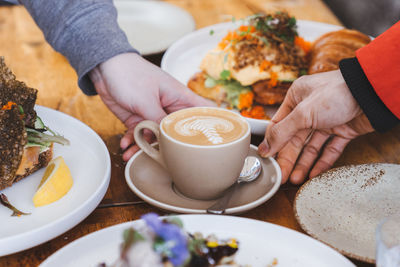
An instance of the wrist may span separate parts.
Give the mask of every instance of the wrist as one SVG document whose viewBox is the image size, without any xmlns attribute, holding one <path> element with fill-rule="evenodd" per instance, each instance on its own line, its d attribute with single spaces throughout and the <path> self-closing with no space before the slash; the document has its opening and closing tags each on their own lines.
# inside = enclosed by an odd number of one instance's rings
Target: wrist
<svg viewBox="0 0 400 267">
<path fill-rule="evenodd" d="M 350 58 L 340 61 L 340 70 L 347 85 L 351 93 L 361 108 L 375 130 L 382 132 L 388 130 L 400 122 L 395 115 L 389 110 L 376 93 L 365 74 L 357 59 L 358 58 Z"/>
<path fill-rule="evenodd" d="M 132 53 L 128 52 L 130 53 L 122 53 L 112 57 L 101 63 L 97 66 L 98 71 L 102 74 L 110 70 L 118 70 L 125 69 L 125 65 L 130 64 L 135 65 L 140 63 L 144 59 L 137 53 Z"/>
</svg>

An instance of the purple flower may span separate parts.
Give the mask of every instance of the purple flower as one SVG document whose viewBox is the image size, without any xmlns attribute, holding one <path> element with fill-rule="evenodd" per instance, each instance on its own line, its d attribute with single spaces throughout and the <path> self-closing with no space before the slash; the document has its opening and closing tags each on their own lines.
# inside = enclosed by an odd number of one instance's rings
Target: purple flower
<svg viewBox="0 0 400 267">
<path fill-rule="evenodd" d="M 156 235 L 165 242 L 155 250 L 162 250 L 161 253 L 168 257 L 171 262 L 174 266 L 178 266 L 182 265 L 189 256 L 189 253 L 187 247 L 187 240 L 185 235 L 181 228 L 174 224 L 162 222 L 155 213 L 149 213 L 142 216 L 142 218 L 150 228 L 154 231 Z"/>
</svg>

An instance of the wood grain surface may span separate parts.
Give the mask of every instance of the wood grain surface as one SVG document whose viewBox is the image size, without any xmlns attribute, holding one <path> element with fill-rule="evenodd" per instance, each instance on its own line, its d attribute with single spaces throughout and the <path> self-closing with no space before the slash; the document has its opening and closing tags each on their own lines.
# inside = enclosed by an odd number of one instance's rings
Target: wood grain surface
<svg viewBox="0 0 400 267">
<path fill-rule="evenodd" d="M 32 87 L 39 89 L 38 104 L 52 108 L 74 116 L 94 129 L 105 141 L 110 152 L 112 163 L 112 174 L 110 186 L 100 206 L 82 222 L 69 231 L 54 239 L 31 249 L 8 256 L 0 257 L 0 266 L 36 266 L 57 250 L 74 240 L 87 234 L 105 227 L 128 221 L 137 219 L 143 214 L 149 212 L 166 213 L 142 201 L 128 189 L 124 179 L 124 165 L 119 147 L 119 141 L 125 128 L 104 105 L 98 97 L 89 97 L 84 95 L 77 86 L 77 76 L 64 57 L 52 49 L 45 41 L 42 34 L 23 7 L 0 7 L 0 55 L 5 56 L 6 62 L 20 79 Z M 193 15 L 198 28 L 217 23 L 231 20 L 232 16 L 240 18 L 257 12 L 286 9 L 298 18 L 336 24 L 341 23 L 320 0 L 166 0 L 185 9 Z M 350 143 L 335 166 L 373 162 L 383 162 L 400 163 L 400 127 L 384 134 L 374 133 L 359 138 Z M 294 217 L 293 210 L 293 200 L 299 187 L 291 185 L 283 185 L 274 197 L 266 203 L 239 216 L 252 218 L 277 224 L 302 232 Z M 159 64 L 162 54 L 146 57 L 152 62 Z M 262 138 L 254 136 L 251 143 L 258 145 Z M 359 262 L 354 261 L 357 266 L 373 266 Z M 129 205 L 119 205 L 128 201 Z"/>
</svg>

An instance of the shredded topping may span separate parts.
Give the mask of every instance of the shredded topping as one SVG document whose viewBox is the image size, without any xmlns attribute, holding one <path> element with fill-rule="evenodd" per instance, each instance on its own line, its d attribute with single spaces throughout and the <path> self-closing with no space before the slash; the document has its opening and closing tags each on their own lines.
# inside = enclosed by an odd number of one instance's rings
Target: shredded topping
<svg viewBox="0 0 400 267">
<path fill-rule="evenodd" d="M 249 25 L 243 25 L 234 31 L 230 31 L 222 40 L 218 45 L 221 50 L 226 50 L 231 49 L 234 53 L 234 60 L 235 64 L 232 68 L 237 71 L 250 65 L 254 65 L 259 66 L 260 71 L 268 71 L 272 65 L 282 65 L 284 69 L 300 73 L 300 69 L 307 69 L 307 64 L 306 55 L 310 50 L 311 44 L 298 36 L 296 23 L 296 19 L 292 17 L 286 12 L 278 12 L 272 15 L 255 15 L 244 21 Z"/>
</svg>

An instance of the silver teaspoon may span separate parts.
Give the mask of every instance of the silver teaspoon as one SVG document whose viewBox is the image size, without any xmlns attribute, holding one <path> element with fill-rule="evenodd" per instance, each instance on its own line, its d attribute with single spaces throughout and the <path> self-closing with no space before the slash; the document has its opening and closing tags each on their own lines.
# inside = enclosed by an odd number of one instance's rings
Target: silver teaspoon
<svg viewBox="0 0 400 267">
<path fill-rule="evenodd" d="M 260 160 L 256 157 L 252 156 L 248 156 L 245 160 L 244 165 L 236 183 L 235 183 L 227 189 L 224 195 L 214 204 L 207 209 L 207 213 L 216 214 L 223 214 L 225 211 L 233 194 L 236 190 L 239 184 L 251 182 L 258 178 L 261 172 L 262 168 Z"/>
</svg>

